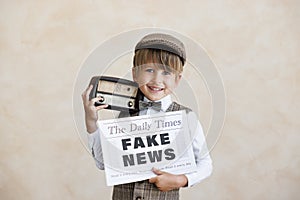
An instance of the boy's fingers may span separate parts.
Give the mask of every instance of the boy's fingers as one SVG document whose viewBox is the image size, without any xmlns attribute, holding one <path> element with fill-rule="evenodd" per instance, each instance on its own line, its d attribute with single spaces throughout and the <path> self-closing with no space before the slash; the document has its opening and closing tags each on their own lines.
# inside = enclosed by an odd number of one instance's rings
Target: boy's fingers
<svg viewBox="0 0 300 200">
<path fill-rule="evenodd" d="M 152 170 L 156 175 L 162 175 L 164 172 L 158 169 L 153 167 Z"/>
<path fill-rule="evenodd" d="M 86 98 L 89 99 L 89 97 L 90 93 L 93 88 L 93 85 L 89 85 L 89 86 L 86 91 Z"/>
<path fill-rule="evenodd" d="M 93 104 L 94 103 L 97 102 L 101 100 L 103 100 L 103 98 L 101 97 L 96 97 L 90 100 Z"/>
<path fill-rule="evenodd" d="M 98 97 L 91 99 L 89 102 L 89 104 L 94 106 L 96 102 L 100 102 L 98 101 L 103 100 L 103 97 Z M 103 105 L 96 106 L 96 110 L 100 110 L 105 108 L 109 106 L 107 104 L 103 104 Z"/>
<path fill-rule="evenodd" d="M 105 105 L 101 105 L 96 107 L 96 110 L 100 110 L 105 108 L 109 106 L 106 104 Z"/>
<path fill-rule="evenodd" d="M 89 100 L 89 96 L 91 91 L 93 87 L 93 85 L 89 85 L 85 91 L 83 92 L 82 97 L 83 99 L 84 97 L 84 100 L 88 101 Z"/>
<path fill-rule="evenodd" d="M 154 177 L 149 179 L 149 183 L 155 183 L 157 181 L 157 177 Z"/>
</svg>

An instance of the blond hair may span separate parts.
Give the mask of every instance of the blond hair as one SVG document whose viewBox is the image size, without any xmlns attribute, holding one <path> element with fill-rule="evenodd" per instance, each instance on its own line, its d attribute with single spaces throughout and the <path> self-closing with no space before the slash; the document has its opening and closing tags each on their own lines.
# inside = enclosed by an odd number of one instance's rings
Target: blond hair
<svg viewBox="0 0 300 200">
<path fill-rule="evenodd" d="M 158 49 L 141 49 L 136 51 L 133 59 L 133 63 L 134 69 L 138 69 L 139 67 L 148 64 L 146 63 L 151 63 L 156 64 L 159 68 L 163 68 L 165 70 L 171 71 L 177 73 L 175 74 L 179 74 L 182 73 L 183 69 L 183 64 L 179 56 L 170 52 Z"/>
</svg>

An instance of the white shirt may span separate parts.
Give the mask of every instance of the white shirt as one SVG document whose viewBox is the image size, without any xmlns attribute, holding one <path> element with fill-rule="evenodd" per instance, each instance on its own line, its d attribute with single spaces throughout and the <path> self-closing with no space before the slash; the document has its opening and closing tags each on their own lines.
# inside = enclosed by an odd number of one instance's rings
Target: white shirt
<svg viewBox="0 0 300 200">
<path fill-rule="evenodd" d="M 206 143 L 201 124 L 199 122 L 195 113 L 193 112 L 187 112 L 187 119 L 189 127 L 190 133 L 192 135 L 194 135 L 194 140 L 193 138 L 192 146 L 195 158 L 197 168 L 195 172 L 187 173 L 185 174 L 188 180 L 188 188 L 200 182 L 212 174 L 212 161 L 208 152 Z M 99 169 L 104 170 L 104 164 L 101 143 L 99 135 L 99 128 L 94 133 L 88 134 L 88 143 L 95 161 L 96 165 Z M 166 112 L 166 111 L 172 102 L 170 95 L 169 95 L 160 100 L 162 104 L 160 112 L 151 108 L 146 109 L 139 112 L 139 115 L 149 115 L 158 113 L 162 112 Z M 145 98 L 145 101 L 149 101 L 149 100 Z"/>
</svg>

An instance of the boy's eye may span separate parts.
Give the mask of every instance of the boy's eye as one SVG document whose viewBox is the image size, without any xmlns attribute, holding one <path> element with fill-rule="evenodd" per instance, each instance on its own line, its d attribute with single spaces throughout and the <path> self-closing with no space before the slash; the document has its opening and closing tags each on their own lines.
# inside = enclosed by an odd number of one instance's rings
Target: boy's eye
<svg viewBox="0 0 300 200">
<path fill-rule="evenodd" d="M 166 75 L 171 75 L 171 72 L 167 71 L 163 71 L 163 73 L 161 74 Z"/>
<path fill-rule="evenodd" d="M 153 73 L 154 71 L 154 69 L 149 68 L 145 70 L 147 71 L 145 72 L 149 72 Z"/>
</svg>

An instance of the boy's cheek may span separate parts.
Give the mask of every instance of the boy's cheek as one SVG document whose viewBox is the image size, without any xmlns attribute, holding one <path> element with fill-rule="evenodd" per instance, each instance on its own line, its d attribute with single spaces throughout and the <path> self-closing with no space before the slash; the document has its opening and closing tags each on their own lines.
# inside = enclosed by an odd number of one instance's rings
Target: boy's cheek
<svg viewBox="0 0 300 200">
<path fill-rule="evenodd" d="M 134 69 L 132 69 L 132 76 L 134 81 L 138 83 L 139 82 L 139 78 L 141 75 L 138 70 Z"/>
<path fill-rule="evenodd" d="M 149 78 L 146 76 L 145 76 L 140 75 L 136 77 L 134 81 L 138 83 L 140 85 L 138 86 L 142 86 L 148 83 L 149 82 Z"/>
<path fill-rule="evenodd" d="M 146 85 L 145 83 L 144 83 L 138 83 L 140 89 L 144 87 L 145 89 Z"/>
</svg>

